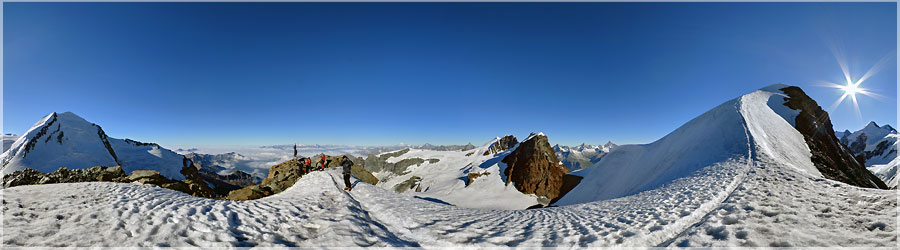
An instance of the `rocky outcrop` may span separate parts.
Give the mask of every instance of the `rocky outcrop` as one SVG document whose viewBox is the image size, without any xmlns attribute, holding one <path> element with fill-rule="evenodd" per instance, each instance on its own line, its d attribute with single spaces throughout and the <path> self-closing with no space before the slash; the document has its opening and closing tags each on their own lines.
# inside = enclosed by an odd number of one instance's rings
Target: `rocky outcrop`
<svg viewBox="0 0 900 250">
<path fill-rule="evenodd" d="M 278 193 L 294 185 L 294 184 L 303 174 L 302 165 L 298 159 L 292 159 L 278 164 L 270 168 L 268 176 L 259 184 L 259 186 L 266 187 L 273 193 Z"/>
<path fill-rule="evenodd" d="M 393 167 L 392 163 L 385 162 L 392 157 L 397 157 L 406 153 L 410 150 L 409 148 L 401 150 L 397 151 L 378 155 L 371 154 L 363 161 L 363 165 L 367 171 L 372 172 L 382 172 L 386 167 L 391 170 Z"/>
<path fill-rule="evenodd" d="M 229 192 L 249 186 L 257 184 L 257 178 L 249 174 L 239 170 L 235 170 L 230 174 L 226 175 L 222 175 L 202 169 L 200 169 L 199 173 L 203 181 L 212 185 L 213 187 L 213 191 L 219 196 L 227 196 Z"/>
<path fill-rule="evenodd" d="M 502 152 L 508 149 L 515 147 L 518 143 L 517 139 L 511 135 L 506 135 L 498 140 L 494 141 L 489 147 L 483 154 L 485 156 Z"/>
<path fill-rule="evenodd" d="M 857 161 L 848 148 L 847 150 L 835 135 L 829 116 L 819 105 L 799 88 L 794 86 L 779 89 L 789 96 L 785 98 L 787 108 L 801 111 L 795 120 L 795 127 L 803 136 L 812 154 L 811 160 L 824 177 L 861 187 L 886 189 L 887 187 L 882 181 L 866 169 L 863 164 Z"/>
<path fill-rule="evenodd" d="M 376 185 L 379 181 L 373 174 L 365 170 L 365 168 L 359 164 L 354 164 L 351 168 L 351 175 L 364 182 L 372 185 Z"/>
<path fill-rule="evenodd" d="M 248 200 L 261 198 L 281 192 L 291 187 L 305 174 L 300 159 L 292 159 L 287 161 L 280 163 L 270 168 L 268 176 L 259 184 L 249 186 L 229 192 L 224 198 L 230 200 Z M 363 162 L 362 158 L 357 158 L 351 157 L 351 161 L 355 161 L 351 169 L 351 174 L 362 181 L 373 185 L 377 183 L 378 179 L 357 162 Z M 339 167 L 340 159 L 341 156 L 326 156 L 326 168 L 335 168 Z M 314 167 L 319 161 L 312 162 Z"/>
<path fill-rule="evenodd" d="M 482 176 L 490 175 L 490 172 L 480 172 L 478 173 L 469 173 L 467 174 L 467 178 L 465 184 L 466 188 L 467 187 L 473 183 L 475 179 L 476 179 Z"/>
<path fill-rule="evenodd" d="M 407 180 L 400 183 L 394 186 L 394 191 L 398 193 L 402 193 L 412 189 L 418 187 L 419 184 L 421 180 L 421 177 L 417 176 L 412 176 Z M 418 189 L 417 192 L 421 192 L 421 189 Z"/>
<path fill-rule="evenodd" d="M 212 188 L 206 183 L 201 180 L 193 168 L 184 168 L 181 173 L 187 178 L 178 181 L 169 179 L 161 175 L 158 171 L 152 170 L 136 170 L 131 172 L 133 173 L 125 178 L 125 182 L 135 182 L 156 185 L 165 188 L 183 192 L 198 197 L 209 198 L 213 198 L 217 197 Z"/>
<path fill-rule="evenodd" d="M 82 169 L 75 169 L 71 170 L 64 168 L 60 168 L 56 171 L 47 174 L 39 172 L 33 169 L 24 169 L 5 176 L 3 179 L 3 188 L 25 185 L 64 183 L 89 182 L 99 181 L 116 182 L 125 181 L 125 173 L 120 166 L 107 167 L 97 166 L 92 168 Z"/>
<path fill-rule="evenodd" d="M 502 174 L 506 174 L 506 185 L 512 183 L 518 190 L 526 194 L 533 194 L 551 199 L 551 203 L 561 197 L 578 183 L 564 185 L 564 180 L 570 180 L 570 182 L 576 178 L 565 177 L 569 172 L 568 168 L 559 161 L 550 145 L 547 137 L 542 134 L 532 134 L 529 138 L 524 141 L 512 152 L 500 161 L 508 165 Z M 569 189 L 564 190 L 564 186 Z"/>
<path fill-rule="evenodd" d="M 92 168 L 82 169 L 71 169 L 61 168 L 56 171 L 45 174 L 32 169 L 27 169 L 15 172 L 4 177 L 3 182 L 4 188 L 25 185 L 62 183 L 93 182 L 99 181 L 112 182 L 123 182 L 121 183 L 133 182 L 156 185 L 165 188 L 183 192 L 197 197 L 212 198 L 216 197 L 215 193 L 203 182 L 189 176 L 190 172 L 184 175 L 190 177 L 179 181 L 169 179 L 161 175 L 160 172 L 153 170 L 134 170 L 130 175 L 126 175 L 121 166 L 107 167 L 97 166 Z"/>
</svg>

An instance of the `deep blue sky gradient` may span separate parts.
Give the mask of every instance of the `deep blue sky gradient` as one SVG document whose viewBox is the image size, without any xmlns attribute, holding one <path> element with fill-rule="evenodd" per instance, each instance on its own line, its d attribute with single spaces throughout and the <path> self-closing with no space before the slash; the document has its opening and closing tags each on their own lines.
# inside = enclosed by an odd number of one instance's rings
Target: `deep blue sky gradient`
<svg viewBox="0 0 900 250">
<path fill-rule="evenodd" d="M 3 3 L 4 70 L 3 95 L 3 132 L 22 134 L 39 118 L 53 111 L 71 111 L 103 127 L 110 136 L 173 145 L 253 145 L 299 143 L 378 145 L 401 143 L 478 144 L 507 133 L 523 137 L 532 131 L 544 131 L 553 143 L 649 143 L 719 104 L 775 82 L 799 85 L 825 108 L 840 96 L 840 91 L 814 86 L 815 81 L 842 82 L 842 74 L 829 46 L 836 47 L 847 54 L 855 79 L 885 55 L 891 55 L 882 71 L 862 85 L 886 97 L 881 101 L 861 96 L 862 118 L 858 118 L 846 102 L 831 114 L 836 130 L 862 128 L 869 120 L 895 125 L 897 118 L 896 3 Z"/>
</svg>

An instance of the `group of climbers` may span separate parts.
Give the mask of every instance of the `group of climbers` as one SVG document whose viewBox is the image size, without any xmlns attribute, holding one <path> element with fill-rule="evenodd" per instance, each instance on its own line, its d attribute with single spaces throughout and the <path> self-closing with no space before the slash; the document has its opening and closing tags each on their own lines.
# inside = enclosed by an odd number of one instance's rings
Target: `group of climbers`
<svg viewBox="0 0 900 250">
<path fill-rule="evenodd" d="M 324 154 L 320 156 L 320 160 L 313 166 L 311 159 L 308 157 L 304 157 L 300 159 L 302 175 L 304 175 L 313 171 L 323 171 L 328 164 L 328 160 Z M 343 155 L 339 164 L 342 168 L 342 172 L 345 185 L 344 190 L 350 191 L 352 188 L 350 180 L 351 172 L 351 168 L 354 163 L 350 160 L 348 156 Z"/>
</svg>

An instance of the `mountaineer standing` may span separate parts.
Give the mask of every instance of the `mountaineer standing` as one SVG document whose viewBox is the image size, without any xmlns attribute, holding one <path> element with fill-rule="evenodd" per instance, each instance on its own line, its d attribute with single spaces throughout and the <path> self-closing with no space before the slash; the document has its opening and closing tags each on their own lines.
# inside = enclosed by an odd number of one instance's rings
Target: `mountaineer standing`
<svg viewBox="0 0 900 250">
<path fill-rule="evenodd" d="M 345 190 L 350 191 L 351 191 L 351 185 L 350 180 L 351 172 L 351 168 L 353 164 L 346 155 L 344 155 L 340 164 L 342 167 L 343 177 L 345 185 Z"/>
</svg>

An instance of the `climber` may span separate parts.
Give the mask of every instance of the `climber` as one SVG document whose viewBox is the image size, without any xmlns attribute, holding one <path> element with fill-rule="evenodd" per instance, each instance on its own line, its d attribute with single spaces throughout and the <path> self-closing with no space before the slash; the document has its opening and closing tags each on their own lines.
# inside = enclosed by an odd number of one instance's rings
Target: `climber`
<svg viewBox="0 0 900 250">
<path fill-rule="evenodd" d="M 326 157 L 323 153 L 323 155 L 321 155 L 321 159 L 319 163 L 318 171 L 323 171 L 325 167 L 327 162 L 326 161 Z"/>
<path fill-rule="evenodd" d="M 312 170 L 311 167 L 311 159 L 307 157 L 305 157 L 303 161 L 303 165 L 304 173 L 308 173 Z"/>
<path fill-rule="evenodd" d="M 346 155 L 344 155 L 341 160 L 340 164 L 342 167 L 343 178 L 344 180 L 345 186 L 344 190 L 351 191 L 351 184 L 350 180 L 351 172 L 351 168 L 353 164 Z"/>
</svg>

